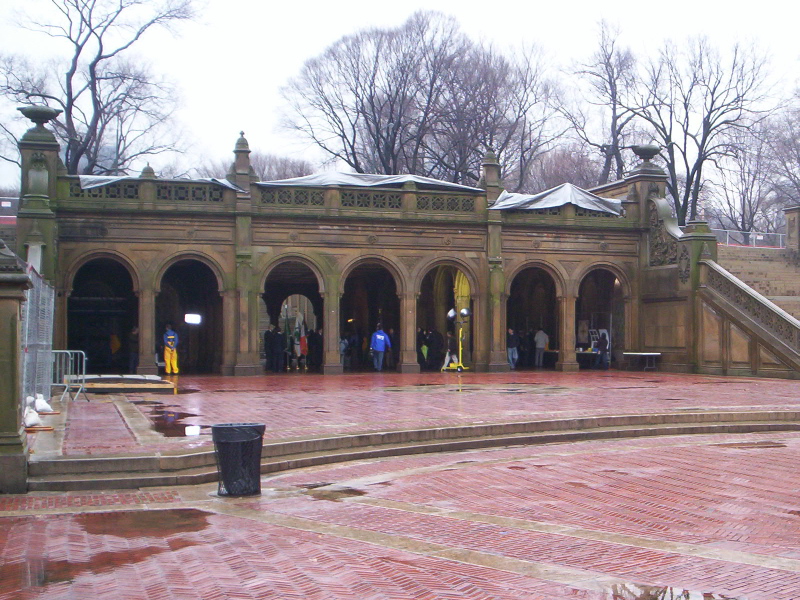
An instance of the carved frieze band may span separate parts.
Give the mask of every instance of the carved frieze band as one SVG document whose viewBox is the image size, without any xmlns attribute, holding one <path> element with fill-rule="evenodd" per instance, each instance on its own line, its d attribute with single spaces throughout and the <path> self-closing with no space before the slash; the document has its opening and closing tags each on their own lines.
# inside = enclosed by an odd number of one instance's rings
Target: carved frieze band
<svg viewBox="0 0 800 600">
<path fill-rule="evenodd" d="M 654 202 L 649 202 L 649 223 L 650 227 L 649 238 L 649 266 L 660 266 L 676 264 L 678 260 L 678 247 L 677 240 L 666 231 L 663 220 L 659 218 L 658 211 Z"/>
<path fill-rule="evenodd" d="M 714 269 L 709 267 L 709 274 L 707 282 L 708 287 L 714 290 L 756 322 L 765 328 L 771 333 L 795 350 L 800 351 L 800 329 L 782 315 L 777 312 L 770 306 L 761 302 L 759 298 L 749 293 L 744 289 Z"/>
</svg>

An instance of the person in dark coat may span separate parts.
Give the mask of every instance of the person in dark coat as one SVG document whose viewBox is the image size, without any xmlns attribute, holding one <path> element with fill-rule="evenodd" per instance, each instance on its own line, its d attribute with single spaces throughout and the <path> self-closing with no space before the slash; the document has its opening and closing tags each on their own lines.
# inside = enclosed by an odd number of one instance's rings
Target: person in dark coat
<svg viewBox="0 0 800 600">
<path fill-rule="evenodd" d="M 515 370 L 519 356 L 520 339 L 518 334 L 510 327 L 507 334 L 507 356 L 509 365 L 511 370 Z"/>
<path fill-rule="evenodd" d="M 431 330 L 428 336 L 428 367 L 436 370 L 443 359 L 444 340 L 442 334 L 436 330 Z"/>
<path fill-rule="evenodd" d="M 602 332 L 598 341 L 596 342 L 595 347 L 597 351 L 597 355 L 595 358 L 594 368 L 607 370 L 609 367 L 609 343 L 605 332 Z"/>
<path fill-rule="evenodd" d="M 272 369 L 272 340 L 273 334 L 272 327 L 271 323 L 264 332 L 263 336 L 265 361 L 265 371 L 268 371 Z"/>
<path fill-rule="evenodd" d="M 420 327 L 417 329 L 416 342 L 417 361 L 421 369 L 424 368 L 426 360 L 425 353 L 423 353 L 423 346 L 427 347 L 427 336 L 425 330 Z"/>
<path fill-rule="evenodd" d="M 272 369 L 275 373 L 284 371 L 285 361 L 285 356 L 286 344 L 285 339 L 280 327 L 276 327 L 272 336 Z"/>
</svg>

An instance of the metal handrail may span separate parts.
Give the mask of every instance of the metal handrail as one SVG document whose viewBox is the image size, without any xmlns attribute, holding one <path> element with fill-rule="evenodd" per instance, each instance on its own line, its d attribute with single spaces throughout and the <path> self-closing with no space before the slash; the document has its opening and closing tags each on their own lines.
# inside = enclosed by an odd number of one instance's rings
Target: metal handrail
<svg viewBox="0 0 800 600">
<path fill-rule="evenodd" d="M 71 400 L 75 400 L 84 391 L 86 382 L 86 354 L 82 351 L 60 350 L 53 350 L 53 374 L 51 386 L 51 396 L 53 387 L 65 387 L 60 398 L 61 402 L 66 396 Z"/>
<path fill-rule="evenodd" d="M 768 232 L 763 232 L 720 229 L 711 229 L 720 244 L 727 246 L 739 246 L 769 248 L 777 248 L 781 249 L 786 247 L 786 234 L 782 233 Z"/>
</svg>

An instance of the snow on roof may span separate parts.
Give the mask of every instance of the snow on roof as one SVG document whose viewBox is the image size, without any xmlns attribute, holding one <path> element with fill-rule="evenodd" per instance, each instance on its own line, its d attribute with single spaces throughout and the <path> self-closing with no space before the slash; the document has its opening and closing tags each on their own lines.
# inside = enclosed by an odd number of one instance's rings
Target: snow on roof
<svg viewBox="0 0 800 600">
<path fill-rule="evenodd" d="M 533 210 L 551 208 L 572 204 L 585 209 L 613 214 L 618 216 L 622 214 L 622 201 L 614 199 L 602 198 L 569 183 L 565 183 L 549 190 L 533 195 L 520 194 L 503 191 L 490 209 L 499 210 Z"/>
<path fill-rule="evenodd" d="M 345 186 L 362 187 L 402 187 L 405 183 L 412 182 L 421 188 L 451 190 L 457 190 L 473 192 L 485 192 L 481 189 L 414 175 L 385 175 L 333 172 L 326 172 L 307 176 L 266 182 L 259 182 L 255 185 L 267 187 L 303 186 L 310 187 Z"/>
<path fill-rule="evenodd" d="M 135 176 L 107 176 L 85 175 L 79 175 L 81 189 L 85 190 L 100 187 L 121 181 L 138 180 L 141 178 Z M 216 184 L 236 191 L 243 191 L 239 187 L 224 179 L 210 178 L 202 178 L 198 179 L 184 180 L 188 182 L 200 182 Z M 177 181 L 175 180 L 158 180 L 161 181 Z"/>
</svg>

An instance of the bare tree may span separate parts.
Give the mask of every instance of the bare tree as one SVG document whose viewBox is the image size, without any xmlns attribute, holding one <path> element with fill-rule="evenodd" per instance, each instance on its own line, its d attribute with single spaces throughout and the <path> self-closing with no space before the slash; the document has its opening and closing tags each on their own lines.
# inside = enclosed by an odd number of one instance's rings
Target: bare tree
<svg viewBox="0 0 800 600">
<path fill-rule="evenodd" d="M 626 134 L 631 128 L 635 113 L 629 106 L 632 93 L 635 89 L 637 77 L 636 61 L 630 49 L 618 47 L 619 30 L 610 26 L 606 21 L 600 21 L 599 46 L 588 62 L 579 66 L 573 73 L 588 85 L 588 94 L 579 105 L 571 106 L 562 105 L 561 110 L 570 123 L 575 133 L 584 144 L 599 151 L 603 158 L 603 163 L 596 183 L 600 185 L 607 183 L 613 174 L 616 180 L 623 179 L 626 165 L 622 150 L 626 143 Z"/>
<path fill-rule="evenodd" d="M 780 198 L 776 191 L 775 178 L 776 172 L 768 141 L 770 130 L 765 122 L 748 130 L 733 130 L 728 141 L 731 153 L 718 161 L 718 175 L 709 187 L 712 203 L 710 210 L 724 229 L 733 229 L 744 232 L 743 241 L 748 244 L 750 231 L 774 232 L 779 222 Z"/>
<path fill-rule="evenodd" d="M 251 165 L 259 181 L 272 181 L 310 175 L 316 170 L 310 162 L 300 159 L 295 159 L 257 151 L 252 151 L 250 155 Z M 230 170 L 232 160 L 207 161 L 201 166 L 193 170 L 198 177 L 207 177 L 224 178 Z"/>
<path fill-rule="evenodd" d="M 531 174 L 532 191 L 539 191 L 549 189 L 565 183 L 571 183 L 579 187 L 586 189 L 594 187 L 603 164 L 586 146 L 579 144 L 561 144 L 539 157 L 532 165 Z"/>
<path fill-rule="evenodd" d="M 396 173 L 405 170 L 416 172 L 423 167 L 422 140 L 436 117 L 445 76 L 456 57 L 463 52 L 465 42 L 453 19 L 434 13 L 416 13 L 401 28 L 386 30 L 372 29 L 342 38 L 318 57 L 307 62 L 300 75 L 289 83 L 283 92 L 291 111 L 285 121 L 287 127 L 308 138 L 333 158 L 342 161 L 358 172 Z"/>
<path fill-rule="evenodd" d="M 66 64 L 56 63 L 33 65 L 16 56 L 4 56 L 0 66 L 0 94 L 19 104 L 46 104 L 64 111 L 53 125 L 64 146 L 64 162 L 69 173 L 122 173 L 137 157 L 155 154 L 174 148 L 175 139 L 164 133 L 164 125 L 169 121 L 174 105 L 175 92 L 165 83 L 154 78 L 147 67 L 137 66 L 127 58 L 131 49 L 151 29 L 170 26 L 193 16 L 191 0 L 48 0 L 54 9 L 49 19 L 29 18 L 26 25 L 30 30 L 63 41 L 68 50 Z"/>
<path fill-rule="evenodd" d="M 473 185 L 479 180 L 481 159 L 487 148 L 494 148 L 515 187 L 525 186 L 532 161 L 549 146 L 553 138 L 552 110 L 548 103 L 551 85 L 545 78 L 540 55 L 535 49 L 510 58 L 468 40 L 459 30 L 454 20 L 436 13 L 418 12 L 398 29 L 372 29 L 342 38 L 318 57 L 307 62 L 300 75 L 283 90 L 292 114 L 287 116 L 286 126 L 311 140 L 334 159 L 342 161 L 358 172 L 396 173 L 407 172 Z"/>
<path fill-rule="evenodd" d="M 776 172 L 775 187 L 781 203 L 786 206 L 800 204 L 800 92 L 796 92 L 793 101 L 779 114 L 771 121 L 771 125 L 769 138 L 772 158 Z"/>
<path fill-rule="evenodd" d="M 735 130 L 747 130 L 766 114 L 762 110 L 766 101 L 765 82 L 767 75 L 766 58 L 754 49 L 735 45 L 724 60 L 704 37 L 691 41 L 683 50 L 668 42 L 657 58 L 647 66 L 635 106 L 629 106 L 651 131 L 657 142 L 663 147 L 662 154 L 668 174 L 667 189 L 672 198 L 679 224 L 696 218 L 698 202 L 705 179 L 704 170 L 708 162 L 717 160 L 731 152 L 728 136 Z"/>
</svg>

